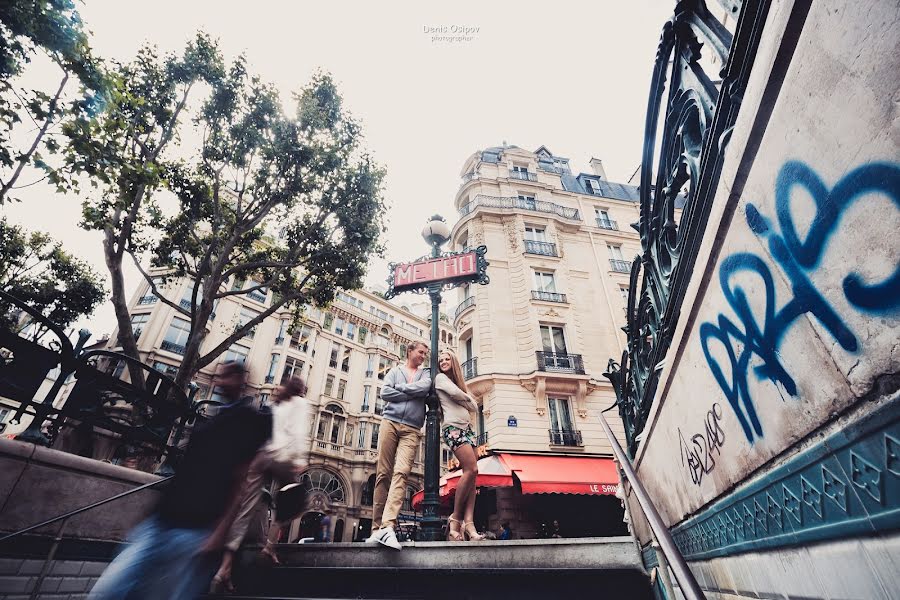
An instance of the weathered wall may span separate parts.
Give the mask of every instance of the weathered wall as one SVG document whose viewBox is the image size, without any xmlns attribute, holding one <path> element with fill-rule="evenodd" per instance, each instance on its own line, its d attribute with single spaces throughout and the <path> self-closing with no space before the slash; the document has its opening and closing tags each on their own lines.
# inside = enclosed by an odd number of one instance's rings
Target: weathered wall
<svg viewBox="0 0 900 600">
<path fill-rule="evenodd" d="M 900 8 L 895 2 L 773 2 L 748 89 L 726 152 L 726 162 L 704 240 L 636 461 L 638 472 L 688 557 L 709 559 L 757 549 L 806 546 L 816 541 L 851 540 L 866 549 L 877 533 L 897 529 L 900 509 L 900 254 L 900 121 L 897 110 L 898 39 Z M 760 568 L 774 568 L 784 557 L 771 550 L 753 559 Z M 884 597 L 898 592 L 895 578 L 876 587 L 878 594 L 839 597 Z M 728 589 L 719 578 L 713 576 L 706 589 Z M 856 557 L 871 568 L 876 560 L 864 551 Z M 644 543 L 650 534 L 637 522 L 634 527 Z"/>
</svg>

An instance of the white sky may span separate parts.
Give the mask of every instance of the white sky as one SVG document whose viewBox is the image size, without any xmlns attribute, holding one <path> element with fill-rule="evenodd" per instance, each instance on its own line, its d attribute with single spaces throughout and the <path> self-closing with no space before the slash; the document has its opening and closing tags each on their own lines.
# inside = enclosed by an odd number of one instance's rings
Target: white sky
<svg viewBox="0 0 900 600">
<path fill-rule="evenodd" d="M 647 97 L 659 34 L 675 3 L 668 0 L 558 0 L 552 3 L 460 1 L 442 3 L 337 1 L 321 2 L 258 0 L 248 3 L 190 0 L 86 0 L 80 11 L 92 34 L 92 45 L 100 56 L 128 61 L 146 41 L 165 51 L 179 51 L 199 28 L 217 38 L 227 58 L 246 52 L 251 71 L 276 84 L 284 98 L 307 83 L 317 68 L 333 73 L 348 110 L 362 122 L 366 147 L 387 170 L 386 195 L 389 205 L 386 259 L 371 262 L 367 284 L 385 280 L 387 260 L 413 259 L 428 251 L 419 233 L 427 217 L 436 212 L 455 222 L 453 203 L 463 162 L 474 151 L 507 142 L 532 151 L 541 145 L 571 160 L 573 171 L 587 171 L 591 156 L 602 159 L 610 180 L 625 182 L 640 162 Z M 98 233 L 79 230 L 80 203 L 75 196 L 56 196 L 51 188 L 39 185 L 28 189 L 25 202 L 0 208 L 14 222 L 47 231 L 106 275 Z M 79 326 L 87 326 L 97 337 L 113 329 L 115 321 L 108 301 Z M 424 27 L 478 27 L 469 41 L 434 41 Z M 137 285 L 141 277 L 132 269 L 125 274 L 129 292 Z"/>
</svg>

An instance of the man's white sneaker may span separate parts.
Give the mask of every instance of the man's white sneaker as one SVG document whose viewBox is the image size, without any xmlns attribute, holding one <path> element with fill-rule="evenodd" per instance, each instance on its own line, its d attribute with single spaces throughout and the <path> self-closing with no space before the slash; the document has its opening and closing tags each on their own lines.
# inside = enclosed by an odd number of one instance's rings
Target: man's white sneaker
<svg viewBox="0 0 900 600">
<path fill-rule="evenodd" d="M 390 527 L 386 527 L 375 531 L 366 541 L 368 543 L 379 543 L 383 545 L 400 551 L 402 548 L 395 534 L 394 530 Z"/>
</svg>

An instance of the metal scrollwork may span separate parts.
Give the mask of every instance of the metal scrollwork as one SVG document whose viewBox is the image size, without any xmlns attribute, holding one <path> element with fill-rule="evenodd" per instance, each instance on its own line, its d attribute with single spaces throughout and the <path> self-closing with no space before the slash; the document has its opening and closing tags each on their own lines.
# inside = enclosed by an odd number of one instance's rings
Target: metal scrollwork
<svg viewBox="0 0 900 600">
<path fill-rule="evenodd" d="M 634 455 L 655 394 L 658 374 L 672 340 L 681 306 L 718 183 L 725 146 L 735 122 L 767 12 L 770 0 L 720 2 L 730 14 L 738 19 L 735 37 L 711 14 L 703 0 L 683 0 L 677 4 L 672 18 L 664 25 L 656 55 L 647 110 L 640 188 L 640 222 L 632 226 L 640 233 L 641 254 L 633 261 L 625 331 L 629 341 L 618 366 L 612 359 L 606 375 L 614 385 L 630 453 Z M 708 76 L 701 64 L 706 48 L 722 68 L 715 78 Z M 660 115 L 664 114 L 661 132 L 658 127 Z"/>
<path fill-rule="evenodd" d="M 491 281 L 486 271 L 489 264 L 486 258 L 487 245 L 481 245 L 476 248 L 472 248 L 464 252 L 444 252 L 436 256 L 426 255 L 408 263 L 399 263 L 393 262 L 389 263 L 388 268 L 390 274 L 386 280 L 388 290 L 384 294 L 384 299 L 390 299 L 402 292 L 410 292 L 418 294 L 432 293 L 451 289 L 467 283 L 486 285 Z M 394 273 L 397 266 L 404 264 L 410 264 L 437 258 L 446 258 L 468 253 L 469 252 L 476 252 L 476 268 L 477 272 L 475 276 L 469 276 L 455 280 L 448 280 L 444 282 L 430 282 L 414 287 L 404 287 L 398 291 L 394 288 Z"/>
</svg>

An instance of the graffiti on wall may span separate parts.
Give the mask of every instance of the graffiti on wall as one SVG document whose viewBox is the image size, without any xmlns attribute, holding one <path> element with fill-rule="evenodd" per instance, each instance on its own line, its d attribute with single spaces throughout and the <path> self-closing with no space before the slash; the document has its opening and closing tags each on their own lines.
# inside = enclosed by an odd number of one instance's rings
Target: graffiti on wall
<svg viewBox="0 0 900 600">
<path fill-rule="evenodd" d="M 690 475 L 693 483 L 699 486 L 704 475 L 711 473 L 716 465 L 716 456 L 721 454 L 721 449 L 725 441 L 725 433 L 719 422 L 723 415 L 720 403 L 714 403 L 706 415 L 704 426 L 701 432 L 691 435 L 688 441 L 679 427 L 678 432 L 682 466 L 686 468 Z"/>
<path fill-rule="evenodd" d="M 820 268 L 822 256 L 844 213 L 857 200 L 872 194 L 886 196 L 900 211 L 900 166 L 884 163 L 868 163 L 849 172 L 830 190 L 810 166 L 798 161 L 790 161 L 783 165 L 776 179 L 775 208 L 781 232 L 751 203 L 746 204 L 746 221 L 754 234 L 767 241 L 771 258 L 781 267 L 789 282 L 791 298 L 779 308 L 776 304 L 774 280 L 766 259 L 749 252 L 735 253 L 722 260 L 719 269 L 719 280 L 724 295 L 737 320 L 720 313 L 715 322 L 704 322 L 699 329 L 701 343 L 708 366 L 735 414 L 747 439 L 751 444 L 763 436 L 763 429 L 749 387 L 749 372 L 754 358 L 753 375 L 759 380 L 769 380 L 792 397 L 797 397 L 797 384 L 782 361 L 779 350 L 784 335 L 799 318 L 807 314 L 815 318 L 844 350 L 855 353 L 860 348 L 855 335 L 811 281 L 810 274 Z M 899 264 L 890 276 L 879 282 L 867 282 L 856 272 L 849 273 L 842 281 L 843 294 L 852 307 L 863 312 L 894 314 L 900 307 L 900 268 Z M 791 209 L 791 193 L 798 187 L 806 190 L 815 202 L 815 214 L 805 239 L 800 239 Z M 739 275 L 745 283 L 748 274 L 757 278 L 763 292 L 763 307 L 753 307 L 748 299 L 748 290 L 735 281 Z M 727 356 L 724 366 L 712 353 L 710 343 L 716 340 L 722 345 Z M 897 238 L 884 240 L 886 244 L 896 244 Z"/>
</svg>

